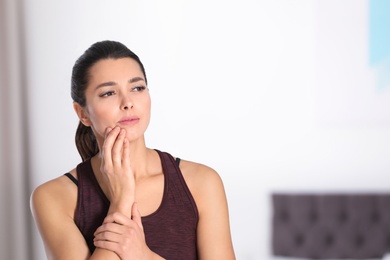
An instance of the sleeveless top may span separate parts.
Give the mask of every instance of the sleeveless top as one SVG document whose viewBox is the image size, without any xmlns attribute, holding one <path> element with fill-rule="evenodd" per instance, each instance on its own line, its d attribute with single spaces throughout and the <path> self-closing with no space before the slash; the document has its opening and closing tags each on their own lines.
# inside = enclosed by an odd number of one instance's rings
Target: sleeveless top
<svg viewBox="0 0 390 260">
<path fill-rule="evenodd" d="M 156 150 L 160 157 L 164 178 L 164 188 L 162 200 L 158 209 L 153 213 L 142 218 L 146 242 L 150 249 L 162 257 L 169 260 L 173 259 L 188 260 L 197 259 L 197 237 L 198 211 L 194 200 L 178 166 L 174 159 L 170 154 Z M 78 197 L 74 220 L 85 239 L 92 255 L 95 248 L 93 241 L 95 231 L 102 223 L 108 212 L 110 202 L 103 192 L 93 172 L 90 160 L 86 160 L 77 166 L 77 181 L 71 174 L 65 174 L 70 178 L 78 185 Z"/>
</svg>

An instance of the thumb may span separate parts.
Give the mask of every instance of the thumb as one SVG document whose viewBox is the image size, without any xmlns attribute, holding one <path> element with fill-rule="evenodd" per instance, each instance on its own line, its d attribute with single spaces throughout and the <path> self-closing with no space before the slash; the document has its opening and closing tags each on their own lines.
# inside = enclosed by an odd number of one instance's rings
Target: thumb
<svg viewBox="0 0 390 260">
<path fill-rule="evenodd" d="M 140 212 L 139 212 L 137 203 L 133 203 L 132 210 L 132 220 L 137 223 L 140 228 L 143 229 L 143 228 Z"/>
</svg>

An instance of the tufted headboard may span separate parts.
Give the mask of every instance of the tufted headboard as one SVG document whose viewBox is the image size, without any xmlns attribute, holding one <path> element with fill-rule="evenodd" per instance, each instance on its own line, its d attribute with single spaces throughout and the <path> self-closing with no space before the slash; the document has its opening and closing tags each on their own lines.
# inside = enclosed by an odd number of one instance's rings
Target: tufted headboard
<svg viewBox="0 0 390 260">
<path fill-rule="evenodd" d="M 272 198 L 273 213 L 272 218 L 272 248 L 274 256 L 295 257 L 313 259 L 365 259 L 380 258 L 386 253 L 390 253 L 390 193 L 366 194 L 303 194 L 273 193 Z"/>
</svg>

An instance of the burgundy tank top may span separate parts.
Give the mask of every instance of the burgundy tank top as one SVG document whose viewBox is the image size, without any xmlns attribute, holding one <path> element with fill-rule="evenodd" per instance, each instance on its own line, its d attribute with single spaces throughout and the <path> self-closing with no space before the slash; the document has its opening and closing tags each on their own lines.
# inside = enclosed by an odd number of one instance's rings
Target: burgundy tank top
<svg viewBox="0 0 390 260">
<path fill-rule="evenodd" d="M 156 150 L 160 156 L 164 177 L 164 189 L 162 201 L 158 209 L 153 213 L 142 218 L 146 241 L 150 249 L 162 257 L 169 260 L 174 259 L 186 260 L 197 259 L 197 239 L 196 235 L 198 219 L 198 211 L 194 200 L 186 184 L 178 165 L 170 154 Z M 101 189 L 93 172 L 90 159 L 81 163 L 77 167 L 78 200 L 75 215 L 75 222 L 86 240 L 91 254 L 95 248 L 93 244 L 93 233 L 102 223 L 107 214 L 109 208 L 110 202 Z"/>
</svg>

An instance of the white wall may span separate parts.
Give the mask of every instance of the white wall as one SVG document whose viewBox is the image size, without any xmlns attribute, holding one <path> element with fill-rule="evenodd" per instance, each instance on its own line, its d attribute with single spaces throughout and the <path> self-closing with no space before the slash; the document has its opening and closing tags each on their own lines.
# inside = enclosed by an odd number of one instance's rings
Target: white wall
<svg viewBox="0 0 390 260">
<path fill-rule="evenodd" d="M 29 108 L 33 187 L 47 180 L 57 177 L 74 167 L 80 160 L 74 144 L 74 134 L 77 123 L 70 96 L 70 74 L 74 61 L 92 43 L 99 40 L 110 39 L 122 41 L 140 56 L 145 65 L 152 97 L 152 121 L 147 133 L 148 146 L 170 152 L 179 157 L 208 164 L 217 170 L 223 178 L 229 202 L 233 237 L 237 259 L 265 259 L 270 255 L 269 234 L 270 209 L 269 196 L 272 191 L 389 190 L 387 179 L 390 168 L 390 114 L 374 120 L 369 116 L 346 120 L 335 116 L 339 110 L 350 111 L 335 100 L 354 100 L 356 96 L 330 92 L 322 79 L 332 78 L 331 83 L 346 82 L 353 76 L 353 67 L 348 67 L 351 73 L 343 73 L 343 66 L 333 74 L 320 73 L 336 64 L 349 64 L 348 55 L 339 61 L 340 54 L 348 48 L 332 40 L 330 45 L 323 39 L 333 39 L 335 31 L 343 35 L 352 28 L 355 33 L 346 35 L 341 41 L 354 41 L 366 36 L 368 30 L 360 25 L 366 20 L 367 1 L 255 0 L 227 1 L 218 0 L 178 1 L 96 1 L 50 1 L 25 1 Z M 365 86 L 356 82 L 338 85 L 338 90 L 353 84 L 365 89 L 373 85 L 372 74 L 365 76 Z M 390 92 L 388 88 L 370 101 L 383 100 L 390 104 Z M 44 259 L 43 247 L 36 233 L 36 259 Z M 350 55 L 365 55 L 364 43 Z M 364 58 L 352 61 L 356 66 L 365 67 Z M 339 27 L 346 17 L 353 17 L 355 21 Z"/>
</svg>

